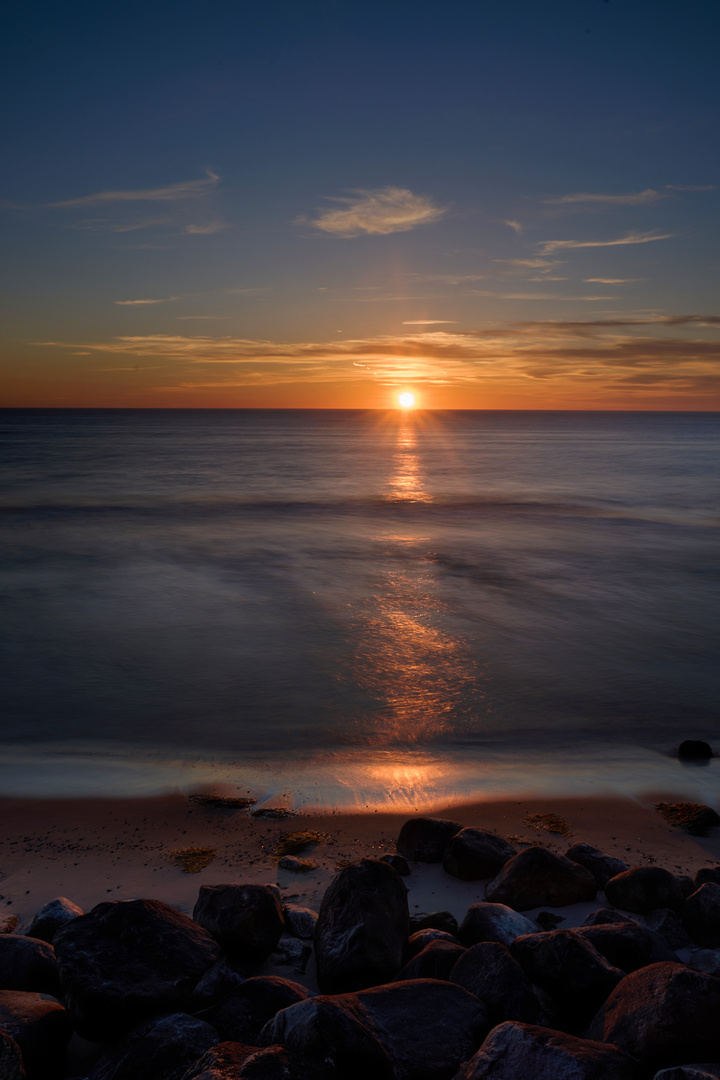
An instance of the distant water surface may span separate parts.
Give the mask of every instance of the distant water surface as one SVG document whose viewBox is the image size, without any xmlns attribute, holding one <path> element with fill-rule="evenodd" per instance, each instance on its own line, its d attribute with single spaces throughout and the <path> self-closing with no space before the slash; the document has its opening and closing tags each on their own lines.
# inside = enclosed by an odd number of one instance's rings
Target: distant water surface
<svg viewBox="0 0 720 1080">
<path fill-rule="evenodd" d="M 720 747 L 718 634 L 720 414 L 675 413 L 248 411 L 8 410 L 0 412 L 0 441 L 5 466 L 0 487 L 3 717 L 0 792 L 139 790 L 216 777 L 298 800 L 370 805 L 406 791 L 409 804 L 430 792 L 449 797 L 525 789 L 633 790 L 652 785 L 698 786 L 715 798 L 715 764 L 690 774 L 668 755 L 683 737 L 704 738 Z"/>
</svg>

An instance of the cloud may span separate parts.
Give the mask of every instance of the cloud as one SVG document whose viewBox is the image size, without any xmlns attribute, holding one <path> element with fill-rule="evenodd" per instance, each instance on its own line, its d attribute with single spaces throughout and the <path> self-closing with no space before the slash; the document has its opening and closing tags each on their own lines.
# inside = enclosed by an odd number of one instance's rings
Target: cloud
<svg viewBox="0 0 720 1080">
<path fill-rule="evenodd" d="M 173 202 L 202 197 L 215 188 L 221 178 L 208 169 L 206 179 L 181 182 L 154 189 L 111 190 L 91 194 L 73 199 L 49 204 L 54 207 L 65 208 L 112 203 L 133 202 Z"/>
<path fill-rule="evenodd" d="M 557 240 L 541 242 L 540 246 L 543 254 L 549 254 L 557 250 L 563 250 L 631 245 L 642 244 L 672 238 L 675 234 L 659 234 L 655 232 L 647 233 L 632 233 L 617 239 L 606 241 L 591 241 Z"/>
<path fill-rule="evenodd" d="M 189 224 L 184 227 L 183 231 L 188 234 L 214 234 L 218 232 L 232 227 L 230 224 L 222 221 L 215 221 L 205 224 Z"/>
<path fill-rule="evenodd" d="M 556 198 L 543 200 L 545 204 L 566 204 L 589 203 L 631 205 L 636 205 L 659 201 L 668 197 L 667 195 L 654 189 L 648 188 L 641 192 L 612 195 L 600 193 L 572 193 Z"/>
<path fill-rule="evenodd" d="M 356 189 L 350 197 L 333 197 L 332 202 L 341 204 L 339 208 L 330 207 L 319 211 L 319 215 L 316 219 L 299 218 L 299 222 L 306 222 L 323 231 L 340 238 L 351 238 L 363 235 L 384 235 L 396 232 L 408 231 L 424 224 L 428 224 L 438 220 L 446 214 L 447 208 L 437 207 L 428 197 L 415 194 L 408 189 L 392 187 L 370 190 Z"/>
<path fill-rule="evenodd" d="M 521 235 L 525 227 L 519 222 L 515 220 L 510 219 L 508 220 L 503 220 L 502 223 L 510 227 L 517 235 Z"/>
<path fill-rule="evenodd" d="M 405 320 L 402 325 L 429 325 L 452 324 L 456 324 L 456 320 Z"/>
<path fill-rule="evenodd" d="M 641 280 L 636 278 L 631 279 L 607 278 L 590 278 L 588 279 L 583 279 L 584 282 L 589 283 L 614 284 L 616 285 L 629 283 Z"/>
<path fill-rule="evenodd" d="M 718 190 L 718 185 L 681 185 L 670 184 L 665 185 L 666 189 L 678 191 L 697 192 L 702 192 Z"/>
<path fill-rule="evenodd" d="M 540 258 L 521 259 L 517 258 L 515 259 L 497 259 L 493 261 L 500 264 L 508 265 L 522 269 L 528 269 L 551 270 L 562 263 L 558 260 L 548 260 Z"/>
<path fill-rule="evenodd" d="M 114 301 L 115 305 L 126 306 L 131 306 L 152 305 L 166 303 L 175 301 L 179 298 L 174 296 L 172 297 L 157 299 L 140 299 L 128 300 Z"/>
</svg>

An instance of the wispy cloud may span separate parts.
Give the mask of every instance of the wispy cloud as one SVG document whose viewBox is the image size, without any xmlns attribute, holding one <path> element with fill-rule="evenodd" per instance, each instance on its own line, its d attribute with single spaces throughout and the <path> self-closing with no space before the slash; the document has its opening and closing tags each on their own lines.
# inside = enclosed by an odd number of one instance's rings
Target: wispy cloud
<svg viewBox="0 0 720 1080">
<path fill-rule="evenodd" d="M 189 224 L 184 227 L 183 231 L 188 234 L 213 234 L 232 227 L 229 223 L 221 221 L 213 221 L 206 224 Z"/>
<path fill-rule="evenodd" d="M 525 259 L 515 258 L 513 259 L 497 259 L 493 261 L 496 263 L 511 266 L 520 269 L 536 269 L 542 271 L 553 269 L 562 263 L 558 260 L 548 260 L 540 258 L 531 258 Z"/>
<path fill-rule="evenodd" d="M 635 278 L 631 279 L 609 278 L 590 278 L 588 279 L 583 279 L 584 282 L 589 283 L 597 283 L 615 285 L 625 284 L 643 280 Z"/>
<path fill-rule="evenodd" d="M 206 179 L 181 182 L 157 188 L 112 190 L 93 193 L 73 199 L 52 203 L 52 207 L 65 208 L 127 202 L 173 202 L 201 197 L 216 187 L 221 178 L 208 169 Z"/>
<path fill-rule="evenodd" d="M 150 299 L 118 300 L 113 302 L 117 305 L 124 306 L 135 306 L 152 305 L 172 302 L 177 300 L 178 297 L 173 296 L 168 298 Z"/>
<path fill-rule="evenodd" d="M 560 197 L 543 200 L 545 204 L 572 204 L 585 203 L 631 205 L 636 205 L 654 202 L 670 197 L 664 193 L 650 188 L 648 188 L 640 192 L 619 194 L 591 193 L 571 193 Z"/>
<path fill-rule="evenodd" d="M 456 320 L 405 320 L 402 325 L 430 325 L 455 324 Z"/>
<path fill-rule="evenodd" d="M 675 234 L 660 234 L 656 232 L 631 233 L 624 237 L 605 241 L 594 240 L 590 241 L 564 240 L 556 240 L 541 242 L 540 246 L 543 254 L 550 254 L 557 250 L 563 250 L 620 246 L 642 244 L 672 238 Z"/>
<path fill-rule="evenodd" d="M 524 230 L 524 226 L 516 220 L 510 219 L 505 219 L 502 223 L 506 225 L 512 229 L 517 235 L 521 235 Z"/>
<path fill-rule="evenodd" d="M 704 192 L 718 190 L 718 185 L 683 185 L 670 184 L 665 185 L 666 189 L 678 191 L 695 192 Z"/>
<path fill-rule="evenodd" d="M 321 209 L 316 219 L 300 218 L 299 222 L 307 223 L 331 235 L 341 238 L 351 238 L 363 235 L 384 235 L 396 232 L 408 231 L 421 225 L 435 222 L 445 215 L 447 208 L 436 206 L 429 197 L 415 194 L 407 188 L 387 187 L 373 190 L 356 189 L 349 197 L 335 197 L 330 200 L 340 206 Z"/>
</svg>

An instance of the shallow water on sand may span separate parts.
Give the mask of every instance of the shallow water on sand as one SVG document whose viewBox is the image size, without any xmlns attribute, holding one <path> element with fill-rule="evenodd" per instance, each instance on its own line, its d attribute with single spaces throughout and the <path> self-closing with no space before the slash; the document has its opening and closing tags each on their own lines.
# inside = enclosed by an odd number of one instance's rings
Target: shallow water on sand
<svg viewBox="0 0 720 1080">
<path fill-rule="evenodd" d="M 683 737 L 715 739 L 720 671 L 717 661 L 720 420 L 717 414 L 548 413 L 376 413 L 320 411 L 56 411 L 0 412 L 0 441 L 8 467 L 0 487 L 0 588 L 5 614 L 0 633 L 4 714 L 0 791 L 140 785 L 144 790 L 217 777 L 274 791 L 316 791 L 315 799 L 362 804 L 408 790 L 469 794 L 585 784 L 587 790 L 687 784 L 689 774 L 667 755 Z M 692 784 L 714 788 L 713 764 L 693 775 Z"/>
</svg>

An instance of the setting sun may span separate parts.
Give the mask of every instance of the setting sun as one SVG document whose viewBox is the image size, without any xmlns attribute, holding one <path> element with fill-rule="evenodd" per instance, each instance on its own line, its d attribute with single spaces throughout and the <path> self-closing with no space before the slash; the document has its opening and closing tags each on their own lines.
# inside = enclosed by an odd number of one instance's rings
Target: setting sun
<svg viewBox="0 0 720 1080">
<path fill-rule="evenodd" d="M 398 395 L 398 401 L 399 407 L 406 409 L 410 409 L 414 407 L 415 403 L 415 395 L 410 392 L 403 392 Z"/>
</svg>

